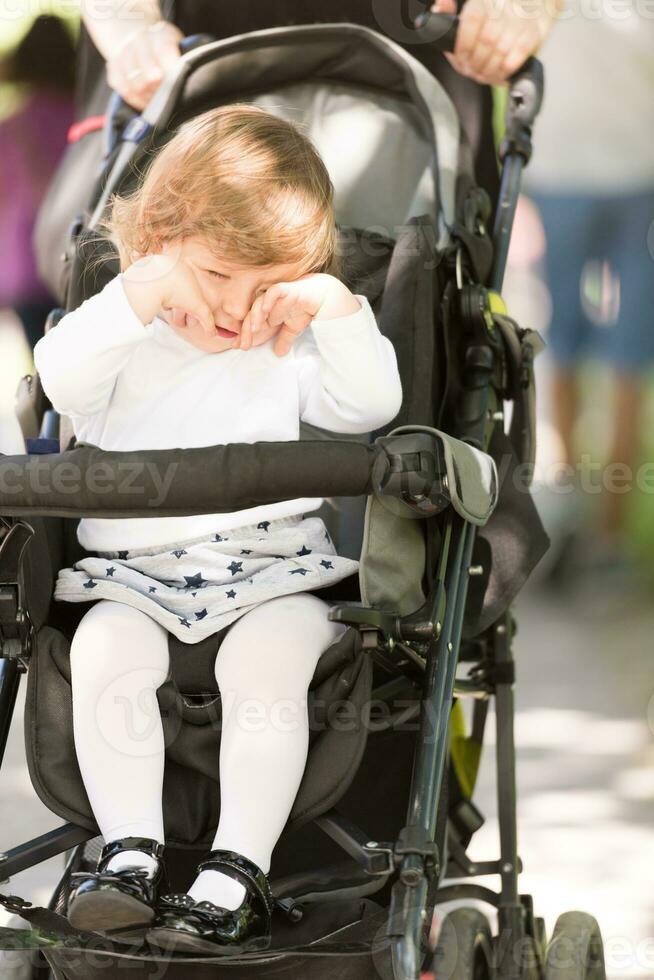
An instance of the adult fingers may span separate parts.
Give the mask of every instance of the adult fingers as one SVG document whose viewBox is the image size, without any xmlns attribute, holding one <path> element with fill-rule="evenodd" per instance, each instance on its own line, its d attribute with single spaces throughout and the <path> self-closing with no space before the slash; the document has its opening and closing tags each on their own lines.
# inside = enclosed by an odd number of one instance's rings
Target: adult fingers
<svg viewBox="0 0 654 980">
<path fill-rule="evenodd" d="M 486 12 L 480 0 L 469 0 L 464 6 L 460 16 L 456 43 L 454 53 L 455 60 L 460 64 L 463 70 L 467 71 L 480 35 L 486 21 Z"/>
<path fill-rule="evenodd" d="M 476 44 L 468 60 L 469 71 L 483 77 L 488 74 L 488 65 L 492 61 L 496 51 L 498 43 L 503 31 L 501 23 L 497 17 L 490 12 L 479 33 Z M 504 33 L 514 33 L 505 29 Z"/>
<path fill-rule="evenodd" d="M 161 21 L 156 24 L 138 30 L 128 37 L 107 63 L 107 75 L 109 84 L 135 108 L 140 110 L 145 107 L 162 81 L 165 74 L 180 58 L 179 44 L 183 36 L 182 32 L 174 25 Z"/>
<path fill-rule="evenodd" d="M 173 67 L 181 57 L 179 45 L 184 35 L 176 26 L 164 21 L 160 21 L 148 29 L 149 40 L 156 60 L 165 73 Z"/>
<path fill-rule="evenodd" d="M 456 0 L 438 0 L 438 2 L 432 4 L 431 9 L 432 12 L 438 13 L 457 14 L 457 7 Z"/>
<path fill-rule="evenodd" d="M 537 48 L 539 39 L 532 31 L 529 26 L 521 31 L 512 44 L 511 48 L 505 56 L 500 67 L 500 73 L 505 81 L 519 69 Z"/>
<path fill-rule="evenodd" d="M 146 82 L 146 75 L 144 70 L 138 67 L 126 68 L 122 65 L 114 63 L 107 63 L 107 79 L 109 86 L 121 96 L 130 106 L 140 111 L 144 109 L 158 86 L 158 82 Z"/>
</svg>

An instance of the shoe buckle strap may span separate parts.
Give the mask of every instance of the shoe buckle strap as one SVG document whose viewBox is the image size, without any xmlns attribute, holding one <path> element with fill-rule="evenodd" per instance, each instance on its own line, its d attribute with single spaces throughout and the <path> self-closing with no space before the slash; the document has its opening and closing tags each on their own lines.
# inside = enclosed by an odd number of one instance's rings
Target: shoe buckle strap
<svg viewBox="0 0 654 980">
<path fill-rule="evenodd" d="M 126 851 L 140 851 L 161 862 L 165 849 L 165 845 L 153 839 L 134 837 L 126 837 L 109 842 L 103 847 L 100 860 L 98 864 L 98 870 L 103 870 L 111 858 Z"/>
<path fill-rule="evenodd" d="M 253 886 L 257 895 L 262 902 L 268 914 L 272 914 L 274 901 L 267 878 L 263 871 L 247 858 L 234 852 L 214 851 L 203 861 L 198 866 L 198 871 L 209 870 L 215 870 L 226 875 L 244 886 L 247 890 L 251 890 Z"/>
</svg>

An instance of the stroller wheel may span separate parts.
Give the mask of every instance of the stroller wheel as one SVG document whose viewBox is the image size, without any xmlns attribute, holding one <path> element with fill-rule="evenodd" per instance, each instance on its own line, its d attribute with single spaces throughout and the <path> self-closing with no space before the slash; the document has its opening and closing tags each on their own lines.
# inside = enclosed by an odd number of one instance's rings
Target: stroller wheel
<svg viewBox="0 0 654 980">
<path fill-rule="evenodd" d="M 430 978 L 430 973 L 439 980 L 492 980 L 492 943 L 490 923 L 482 912 L 475 908 L 459 908 L 451 912 L 443 918 L 432 960 L 431 971 L 427 970 L 422 976 Z"/>
<path fill-rule="evenodd" d="M 545 980 L 605 980 L 606 976 L 604 958 L 603 943 L 598 923 L 594 917 L 581 911 L 570 911 L 559 915 L 553 933 L 547 948 L 545 971 Z"/>
</svg>

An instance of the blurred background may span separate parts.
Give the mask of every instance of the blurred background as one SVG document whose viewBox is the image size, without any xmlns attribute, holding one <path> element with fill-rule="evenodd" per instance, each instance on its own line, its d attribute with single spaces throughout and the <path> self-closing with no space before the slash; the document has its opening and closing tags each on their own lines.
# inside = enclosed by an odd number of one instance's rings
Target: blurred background
<svg viewBox="0 0 654 980">
<path fill-rule="evenodd" d="M 534 157 L 528 169 L 513 236 L 504 297 L 513 318 L 541 332 L 549 347 L 538 359 L 538 451 L 534 496 L 553 545 L 518 602 L 516 717 L 519 848 L 523 862 L 522 891 L 534 895 L 536 913 L 545 917 L 549 934 L 562 910 L 578 908 L 597 916 L 604 936 L 608 976 L 614 980 L 643 980 L 654 975 L 654 904 L 651 875 L 654 846 L 654 250 L 654 16 L 615 17 L 597 5 L 591 18 L 568 6 L 540 53 L 546 68 L 546 102 L 534 133 Z M 31 351 L 53 300 L 38 276 L 30 246 L 35 213 L 65 146 L 73 117 L 73 50 L 79 30 L 77 5 L 69 2 L 6 5 L 0 21 L 0 452 L 23 451 L 12 407 L 19 377 L 33 370 Z M 15 714 L 6 757 L 0 775 L 0 850 L 56 827 L 61 822 L 37 800 L 28 777 L 23 748 L 21 701 Z M 493 725 L 490 720 L 476 802 L 488 819 L 471 844 L 470 858 L 488 860 L 497 853 L 494 789 Z M 10 891 L 46 905 L 63 864 L 55 859 L 12 880 Z M 499 143 L 504 92 L 494 92 Z"/>
</svg>

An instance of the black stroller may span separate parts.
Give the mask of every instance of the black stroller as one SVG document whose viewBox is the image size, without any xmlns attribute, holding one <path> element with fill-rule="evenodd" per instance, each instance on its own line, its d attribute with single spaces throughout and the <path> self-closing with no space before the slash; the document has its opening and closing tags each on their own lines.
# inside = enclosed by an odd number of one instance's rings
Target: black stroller
<svg viewBox="0 0 654 980">
<path fill-rule="evenodd" d="M 528 490 L 534 431 L 533 360 L 540 338 L 510 320 L 499 297 L 522 166 L 529 160 L 531 127 L 543 92 L 538 62 L 527 64 L 510 88 L 501 198 L 491 238 L 488 196 L 474 182 L 469 151 L 451 103 L 436 80 L 398 45 L 363 27 L 324 24 L 267 30 L 216 42 L 190 38 L 185 54 L 141 117 L 114 101 L 106 128 L 103 165 L 84 216 L 70 232 L 66 308 L 73 309 L 117 272 L 116 256 L 95 230 L 111 193 L 138 180 L 139 167 L 181 121 L 214 105 L 248 100 L 305 124 L 328 165 L 334 185 L 347 284 L 370 299 L 382 330 L 396 346 L 405 399 L 393 426 L 365 437 L 341 437 L 304 426 L 301 442 L 245 444 L 186 450 L 107 452 L 71 440 L 68 419 L 54 417 L 35 378 L 25 379 L 18 407 L 30 454 L 0 459 L 0 745 L 4 748 L 20 678 L 27 673 L 25 732 L 29 774 L 39 798 L 66 823 L 40 838 L 17 844 L 0 856 L 2 880 L 65 851 L 66 868 L 47 909 L 3 893 L 0 903 L 29 922 L 32 930 L 0 929 L 0 948 L 38 950 L 34 977 L 67 980 L 129 976 L 178 978 L 257 977 L 371 980 L 526 978 L 568 980 L 604 978 L 602 942 L 595 919 L 579 911 L 562 914 L 549 943 L 529 895 L 519 894 L 516 816 L 511 603 L 548 544 Z M 361 559 L 359 574 L 317 594 L 332 603 L 330 617 L 352 627 L 323 654 L 312 681 L 309 703 L 311 735 L 308 765 L 288 822 L 274 855 L 270 878 L 276 901 L 270 950 L 234 957 L 160 953 L 135 934 L 133 945 L 73 929 L 65 917 L 70 873 L 94 869 L 102 844 L 77 766 L 72 733 L 69 642 L 85 606 L 50 602 L 56 572 L 84 555 L 74 535 L 78 517 L 164 516 L 229 511 L 300 496 L 324 496 L 323 516 L 341 554 Z M 173 890 L 184 891 L 217 826 L 220 701 L 213 673 L 215 637 L 187 648 L 170 636 L 171 672 L 158 694 L 166 740 L 164 799 L 167 868 Z M 484 819 L 472 800 L 490 697 L 496 702 L 500 858 L 473 864 L 465 851 Z M 451 44 L 456 22 L 425 14 L 419 28 L 443 47 Z M 498 936 L 478 906 L 458 907 L 440 921 L 433 909 L 450 900 L 485 902 L 498 910 Z M 175 464 L 175 475 L 159 507 L 152 472 Z M 500 875 L 499 892 L 464 880 L 478 875 Z M 512 422 L 505 433 L 504 402 L 512 402 Z M 471 720 L 462 708 L 464 698 L 472 699 Z M 102 493 L 93 478 L 102 468 Z"/>
</svg>

